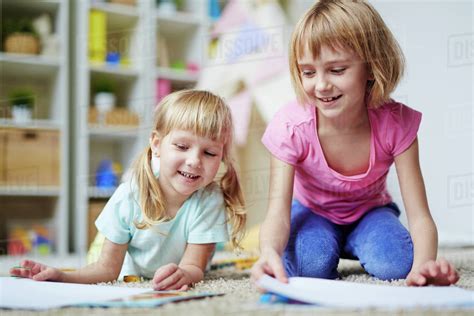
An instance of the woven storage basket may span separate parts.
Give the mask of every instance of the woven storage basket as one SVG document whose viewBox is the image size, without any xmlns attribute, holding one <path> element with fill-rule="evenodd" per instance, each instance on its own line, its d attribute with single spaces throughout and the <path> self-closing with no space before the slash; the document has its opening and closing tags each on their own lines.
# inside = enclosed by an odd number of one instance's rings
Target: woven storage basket
<svg viewBox="0 0 474 316">
<path fill-rule="evenodd" d="M 28 54 L 39 54 L 39 41 L 34 35 L 26 33 L 11 33 L 5 40 L 4 46 L 5 48 L 5 52 L 11 53 Z"/>
<path fill-rule="evenodd" d="M 125 5 L 135 6 L 136 4 L 136 0 L 112 0 L 109 2 L 113 3 Z"/>
</svg>

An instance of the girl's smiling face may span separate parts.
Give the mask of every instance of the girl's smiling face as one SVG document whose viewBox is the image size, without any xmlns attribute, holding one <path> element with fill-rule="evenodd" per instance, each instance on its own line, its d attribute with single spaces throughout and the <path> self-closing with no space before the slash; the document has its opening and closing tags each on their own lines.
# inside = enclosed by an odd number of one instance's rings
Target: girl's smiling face
<svg viewBox="0 0 474 316">
<path fill-rule="evenodd" d="M 168 203 L 173 199 L 173 202 L 182 202 L 197 190 L 203 188 L 213 181 L 218 171 L 223 154 L 223 143 L 204 137 L 200 137 L 189 131 L 183 130 L 172 130 L 169 134 L 162 138 L 155 132 L 152 137 L 152 148 L 156 155 L 160 157 L 160 170 L 159 183 Z"/>
<path fill-rule="evenodd" d="M 370 79 L 366 64 L 356 55 L 349 50 L 345 49 L 333 49 L 326 45 L 322 45 L 318 57 L 313 57 L 313 54 L 306 48 L 303 55 L 298 61 L 302 86 L 311 103 L 316 106 L 320 113 L 328 118 L 337 118 L 342 114 L 360 110 L 360 108 L 366 106 L 365 101 L 367 83 Z"/>
</svg>

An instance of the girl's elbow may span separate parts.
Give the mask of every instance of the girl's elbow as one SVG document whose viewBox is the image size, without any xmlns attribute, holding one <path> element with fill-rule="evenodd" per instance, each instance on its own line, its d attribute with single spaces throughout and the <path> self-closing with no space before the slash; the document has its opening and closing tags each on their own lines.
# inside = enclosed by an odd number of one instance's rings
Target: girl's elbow
<svg viewBox="0 0 474 316">
<path fill-rule="evenodd" d="M 104 282 L 111 282 L 116 281 L 119 277 L 121 270 L 121 266 L 117 266 L 106 261 L 99 260 L 98 262 L 97 262 L 102 275 L 104 275 Z"/>
</svg>

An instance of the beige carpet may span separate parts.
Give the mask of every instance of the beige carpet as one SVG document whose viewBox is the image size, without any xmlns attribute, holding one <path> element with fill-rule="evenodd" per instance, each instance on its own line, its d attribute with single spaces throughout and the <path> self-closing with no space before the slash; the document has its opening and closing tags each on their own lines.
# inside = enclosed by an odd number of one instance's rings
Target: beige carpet
<svg viewBox="0 0 474 316">
<path fill-rule="evenodd" d="M 248 272 L 241 272 L 229 270 L 210 271 L 204 280 L 196 285 L 193 291 L 220 292 L 227 293 L 224 296 L 166 305 L 157 308 L 127 309 L 110 308 L 106 309 L 98 308 L 63 308 L 39 312 L 16 310 L 0 310 L 0 315 L 47 315 L 116 315 L 120 314 L 131 315 L 211 315 L 250 315 L 254 316 L 263 315 L 388 315 L 474 315 L 474 308 L 464 309 L 455 308 L 438 310 L 430 309 L 400 310 L 385 310 L 369 309 L 351 310 L 324 308 L 306 305 L 269 305 L 259 304 L 259 295 L 250 282 Z M 457 285 L 463 288 L 474 290 L 474 248 L 465 248 L 461 249 L 445 249 L 439 253 L 453 262 L 459 270 L 461 277 Z M 379 281 L 369 277 L 355 261 L 342 260 L 339 267 L 340 272 L 344 280 L 353 282 L 390 284 L 396 286 L 404 286 L 403 280 L 388 282 Z M 131 286 L 150 287 L 150 282 L 136 283 L 127 283 L 117 282 L 117 286 Z"/>
</svg>

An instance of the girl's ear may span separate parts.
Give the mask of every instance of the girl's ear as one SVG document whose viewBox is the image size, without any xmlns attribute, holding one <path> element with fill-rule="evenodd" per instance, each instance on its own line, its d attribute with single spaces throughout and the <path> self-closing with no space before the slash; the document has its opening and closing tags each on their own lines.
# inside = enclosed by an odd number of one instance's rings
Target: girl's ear
<svg viewBox="0 0 474 316">
<path fill-rule="evenodd" d="M 153 131 L 151 136 L 150 139 L 150 147 L 154 156 L 159 157 L 160 157 L 160 148 L 161 138 L 158 132 L 157 131 Z"/>
</svg>

